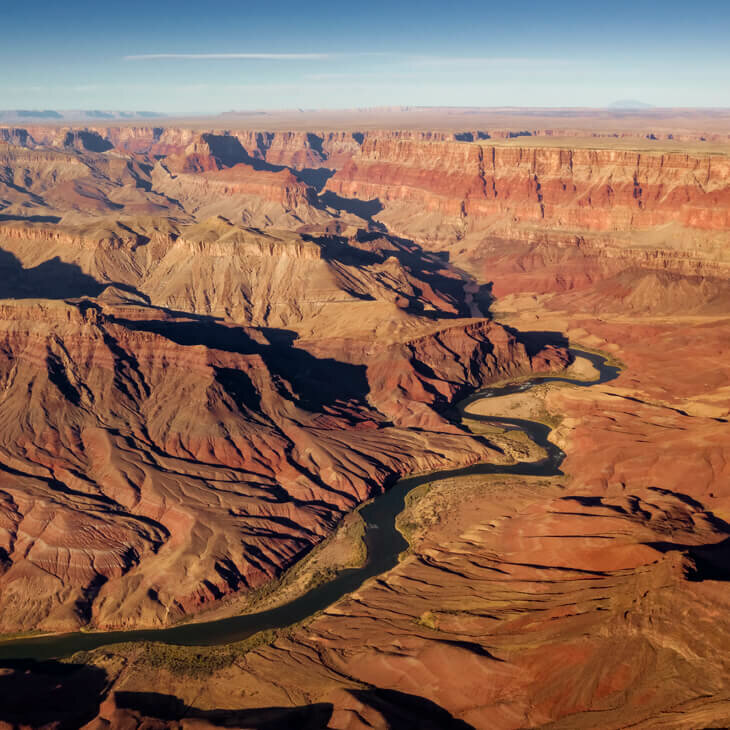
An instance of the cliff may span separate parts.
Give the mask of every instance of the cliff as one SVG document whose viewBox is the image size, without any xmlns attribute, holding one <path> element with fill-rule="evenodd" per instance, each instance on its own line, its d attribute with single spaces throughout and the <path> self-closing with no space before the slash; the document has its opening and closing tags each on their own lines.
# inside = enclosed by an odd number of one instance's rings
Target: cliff
<svg viewBox="0 0 730 730">
<path fill-rule="evenodd" d="M 450 222 L 470 230 L 483 226 L 502 234 L 526 235 L 521 230 L 539 226 L 540 230 L 614 232 L 634 231 L 676 223 L 689 228 L 710 231 L 729 229 L 730 158 L 719 155 L 656 154 L 617 150 L 563 149 L 532 147 L 505 147 L 476 144 L 367 140 L 358 154 L 327 183 L 327 189 L 347 197 L 378 198 L 385 205 L 409 204 L 421 206 L 429 213 L 436 212 Z M 380 218 L 389 218 L 385 211 Z"/>
<path fill-rule="evenodd" d="M 517 291 L 533 291 L 538 280 L 543 291 L 569 291 L 635 268 L 727 280 L 730 275 L 730 157 L 717 155 L 639 152 L 625 149 L 591 149 L 588 142 L 574 148 L 524 146 L 366 139 L 359 154 L 327 181 L 326 190 L 339 196 L 373 202 L 381 210 L 374 216 L 392 232 L 449 252 L 453 261 L 494 285 L 492 293 L 498 296 Z M 662 311 L 681 308 L 683 298 L 676 289 L 674 296 L 662 291 L 667 280 L 655 280 L 657 304 Z M 696 294 L 687 301 L 692 308 L 718 298 L 720 291 L 702 291 L 692 287 Z M 620 283 L 614 289 L 620 303 Z"/>
<path fill-rule="evenodd" d="M 455 314 L 462 311 L 463 283 L 455 273 L 427 262 L 420 251 L 396 239 L 360 233 L 350 237 L 297 233 L 279 228 L 260 229 L 236 225 L 222 216 L 207 218 L 195 224 L 126 217 L 114 222 L 103 218 L 77 225 L 11 220 L 0 226 L 0 269 L 3 275 L 0 297 L 58 297 L 101 296 L 106 301 L 130 301 L 194 313 L 224 317 L 240 323 L 273 326 L 291 326 L 306 322 L 309 328 L 329 327 L 339 318 L 349 321 L 348 311 L 357 303 L 374 316 L 405 318 L 405 310 L 419 312 L 427 310 Z"/>
</svg>

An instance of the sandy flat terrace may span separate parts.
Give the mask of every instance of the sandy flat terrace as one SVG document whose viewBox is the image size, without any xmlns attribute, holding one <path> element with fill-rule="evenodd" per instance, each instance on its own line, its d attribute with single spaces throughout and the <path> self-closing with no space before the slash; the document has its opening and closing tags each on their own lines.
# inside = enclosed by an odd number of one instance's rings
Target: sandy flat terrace
<svg viewBox="0 0 730 730">
<path fill-rule="evenodd" d="M 87 118 L 80 121 L 31 117 L 23 119 L 0 118 L 0 126 L 37 126 L 83 127 L 88 126 L 133 127 L 148 126 L 179 127 L 210 130 L 215 129 L 283 131 L 393 131 L 461 132 L 467 130 L 497 131 L 502 130 L 580 134 L 634 134 L 642 136 L 652 132 L 658 135 L 726 135 L 730 145 L 730 109 L 660 109 L 632 110 L 561 108 L 542 109 L 536 108 L 403 107 L 399 108 L 234 111 L 216 115 L 181 115 L 128 119 Z"/>
<path fill-rule="evenodd" d="M 647 153 L 719 154 L 724 155 L 730 154 L 730 143 L 666 140 L 654 140 L 644 137 L 628 137 L 594 136 L 587 135 L 574 137 L 560 136 L 520 136 L 509 139 L 496 139 L 478 140 L 479 144 L 486 146 L 530 148 L 554 148 L 604 150 L 625 150 Z"/>
</svg>

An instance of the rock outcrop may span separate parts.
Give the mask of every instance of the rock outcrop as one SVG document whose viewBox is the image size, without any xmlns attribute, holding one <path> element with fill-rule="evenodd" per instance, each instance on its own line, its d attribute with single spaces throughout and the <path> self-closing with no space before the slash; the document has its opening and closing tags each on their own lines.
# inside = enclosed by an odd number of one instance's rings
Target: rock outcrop
<svg viewBox="0 0 730 730">
<path fill-rule="evenodd" d="M 564 351 L 545 349 L 532 358 L 516 336 L 493 323 L 457 319 L 467 313 L 463 278 L 410 242 L 368 228 L 368 221 L 322 204 L 315 191 L 290 170 L 263 160 L 277 140 L 258 140 L 263 147 L 252 155 L 234 135 L 167 130 L 147 132 L 56 129 L 25 136 L 14 131 L 0 149 L 3 198 L 0 219 L 0 420 L 8 424 L 0 438 L 0 576 L 3 630 L 64 630 L 80 626 L 127 627 L 168 624 L 233 594 L 250 592 L 275 578 L 326 537 L 347 512 L 403 473 L 504 456 L 486 440 L 470 437 L 439 414 L 459 393 L 498 377 L 565 366 Z M 296 164 L 319 164 L 327 154 L 315 135 L 282 139 L 281 155 L 304 149 Z M 328 141 L 345 147 L 357 143 L 340 135 Z"/>
<path fill-rule="evenodd" d="M 428 247 L 447 250 L 453 262 L 476 274 L 478 280 L 492 282 L 494 296 L 520 291 L 573 291 L 605 279 L 620 300 L 626 287 L 626 273 L 639 268 L 657 273 L 642 278 L 642 288 L 657 290 L 646 295 L 667 311 L 682 306 L 683 296 L 671 286 L 672 277 L 701 277 L 709 283 L 689 298 L 691 308 L 728 301 L 727 282 L 730 277 L 730 160 L 727 156 L 631 151 L 623 149 L 591 149 L 586 141 L 574 148 L 533 145 L 520 147 L 477 143 L 365 140 L 360 153 L 327 181 L 326 190 L 335 195 L 378 203 L 375 217 L 393 232 L 422 242 Z"/>
</svg>

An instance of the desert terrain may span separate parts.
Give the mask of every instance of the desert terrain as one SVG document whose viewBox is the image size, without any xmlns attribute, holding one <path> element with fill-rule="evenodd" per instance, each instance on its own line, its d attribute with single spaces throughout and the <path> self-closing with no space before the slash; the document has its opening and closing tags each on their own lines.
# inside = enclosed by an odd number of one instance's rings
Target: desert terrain
<svg viewBox="0 0 730 730">
<path fill-rule="evenodd" d="M 0 688 L 0 727 L 108 728 L 281 727 L 322 728 L 698 728 L 730 725 L 730 592 L 730 130 L 726 113 L 661 110 L 634 112 L 400 109 L 81 124 L 16 122 L 0 127 Z M 399 489 L 391 562 L 304 616 L 225 638 L 212 622 L 283 608 L 368 565 L 379 535 L 367 516 Z M 529 379 L 532 387 L 452 407 L 477 391 Z M 177 627 L 202 640 L 167 643 L 164 632 Z M 554 469 L 533 468 L 555 454 Z"/>
</svg>

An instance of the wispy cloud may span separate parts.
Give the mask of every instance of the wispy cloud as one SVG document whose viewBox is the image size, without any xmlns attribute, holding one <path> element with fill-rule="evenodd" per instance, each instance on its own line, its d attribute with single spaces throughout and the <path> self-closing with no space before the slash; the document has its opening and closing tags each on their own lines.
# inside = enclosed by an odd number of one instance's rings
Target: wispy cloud
<svg viewBox="0 0 730 730">
<path fill-rule="evenodd" d="M 168 59 L 191 60 L 233 60 L 237 59 L 298 61 L 305 60 L 325 60 L 331 56 L 325 53 L 203 53 L 199 54 L 193 53 L 155 53 L 153 54 L 146 54 L 128 55 L 123 57 L 125 61 L 163 60 Z"/>
<path fill-rule="evenodd" d="M 187 60 L 235 60 L 239 59 L 260 60 L 324 60 L 336 58 L 384 57 L 419 65 L 457 65 L 461 66 L 510 65 L 514 66 L 539 64 L 564 65 L 571 62 L 567 59 L 557 58 L 507 57 L 480 57 L 446 56 L 426 54 L 411 54 L 399 52 L 294 53 L 273 53 L 237 52 L 235 53 L 151 53 L 127 55 L 122 58 L 127 61 L 176 59 Z"/>
</svg>

